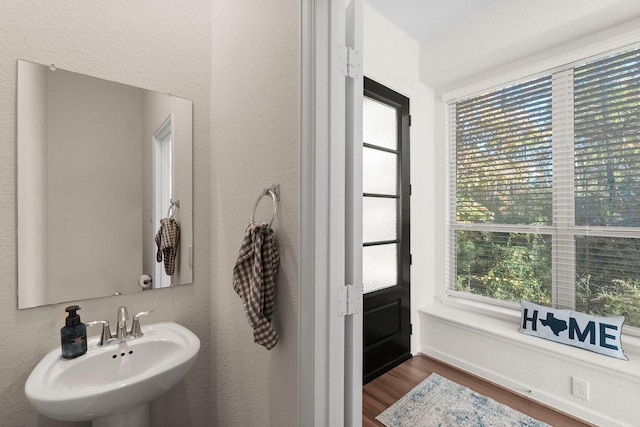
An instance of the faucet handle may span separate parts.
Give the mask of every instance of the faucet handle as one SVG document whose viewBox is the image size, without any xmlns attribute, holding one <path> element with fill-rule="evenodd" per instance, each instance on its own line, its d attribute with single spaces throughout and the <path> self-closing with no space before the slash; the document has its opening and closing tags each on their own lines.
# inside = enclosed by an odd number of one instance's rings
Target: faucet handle
<svg viewBox="0 0 640 427">
<path fill-rule="evenodd" d="M 109 322 L 105 320 L 100 320 L 96 321 L 91 321 L 86 324 L 87 327 L 92 326 L 99 324 L 102 324 L 102 330 L 99 341 L 97 345 L 102 346 L 108 343 L 113 337 L 110 329 Z"/>
<path fill-rule="evenodd" d="M 141 330 L 140 324 L 139 317 L 148 315 L 153 313 L 153 310 L 147 310 L 149 311 L 144 311 L 134 315 L 130 335 L 136 338 L 140 338 L 144 335 Z"/>
</svg>

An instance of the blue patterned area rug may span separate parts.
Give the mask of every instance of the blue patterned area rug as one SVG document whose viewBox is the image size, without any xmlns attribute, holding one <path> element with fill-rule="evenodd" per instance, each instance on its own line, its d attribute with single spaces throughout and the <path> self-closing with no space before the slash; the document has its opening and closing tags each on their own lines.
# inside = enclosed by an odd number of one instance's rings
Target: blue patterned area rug
<svg viewBox="0 0 640 427">
<path fill-rule="evenodd" d="M 446 379 L 434 373 L 382 413 L 376 419 L 388 427 L 445 427 L 458 426 L 481 427 L 495 426 L 504 427 L 549 427 L 548 424 L 538 421 L 509 407 L 473 391 L 468 388 Z"/>
</svg>

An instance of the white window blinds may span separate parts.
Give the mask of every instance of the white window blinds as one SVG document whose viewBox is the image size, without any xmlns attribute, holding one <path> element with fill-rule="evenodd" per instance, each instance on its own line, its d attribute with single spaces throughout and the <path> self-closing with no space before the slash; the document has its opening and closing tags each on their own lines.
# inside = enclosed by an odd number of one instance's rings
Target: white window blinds
<svg viewBox="0 0 640 427">
<path fill-rule="evenodd" d="M 640 49 L 634 48 L 554 71 L 530 80 L 448 103 L 449 169 L 448 279 L 449 289 L 512 302 L 524 298 L 537 303 L 578 310 L 600 315 L 626 315 L 628 324 L 640 326 L 640 168 Z"/>
<path fill-rule="evenodd" d="M 638 49 L 616 55 L 575 68 L 574 76 L 575 134 L 575 157 L 576 225 L 588 226 L 640 227 L 640 193 L 638 187 L 640 183 L 640 157 L 639 153 L 640 131 L 640 55 Z"/>
<path fill-rule="evenodd" d="M 552 148 L 551 129 L 551 77 L 545 77 L 459 102 L 456 109 L 456 162 L 457 178 L 456 182 L 457 218 L 458 222 L 476 222 L 502 224 L 549 224 L 551 220 Z"/>
</svg>

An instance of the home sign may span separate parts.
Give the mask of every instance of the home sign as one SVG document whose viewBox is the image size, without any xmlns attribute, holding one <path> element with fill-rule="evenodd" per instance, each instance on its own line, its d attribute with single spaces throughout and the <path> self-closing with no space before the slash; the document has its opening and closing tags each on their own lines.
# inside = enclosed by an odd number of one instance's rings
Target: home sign
<svg viewBox="0 0 640 427">
<path fill-rule="evenodd" d="M 610 317 L 598 317 L 570 310 L 555 309 L 535 304 L 525 300 L 521 300 L 521 322 L 519 331 L 525 334 L 538 337 L 610 356 L 620 359 L 627 360 L 621 345 L 621 332 L 624 321 L 624 316 Z"/>
</svg>

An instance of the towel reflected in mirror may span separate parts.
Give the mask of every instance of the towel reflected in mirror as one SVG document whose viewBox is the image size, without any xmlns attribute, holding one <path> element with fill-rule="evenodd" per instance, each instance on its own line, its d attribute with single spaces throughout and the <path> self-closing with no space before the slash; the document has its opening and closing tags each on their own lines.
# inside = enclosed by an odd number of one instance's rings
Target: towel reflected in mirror
<svg viewBox="0 0 640 427">
<path fill-rule="evenodd" d="M 157 263 L 164 262 L 164 266 L 165 272 L 168 276 L 172 276 L 175 271 L 177 253 L 179 248 L 180 228 L 177 222 L 174 218 L 164 218 L 160 220 L 160 227 L 155 238 L 156 244 L 158 248 L 156 256 Z"/>
</svg>

